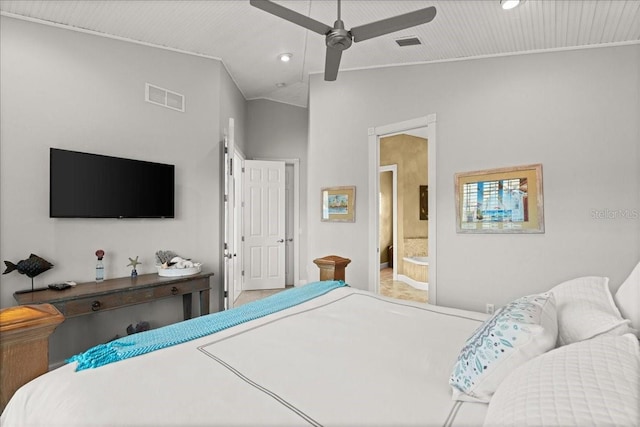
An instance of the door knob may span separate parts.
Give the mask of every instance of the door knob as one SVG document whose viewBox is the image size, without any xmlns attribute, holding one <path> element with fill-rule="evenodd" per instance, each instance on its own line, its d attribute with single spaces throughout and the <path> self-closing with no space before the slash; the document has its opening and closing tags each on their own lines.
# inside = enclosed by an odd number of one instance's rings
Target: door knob
<svg viewBox="0 0 640 427">
<path fill-rule="evenodd" d="M 276 241 L 279 243 L 283 243 L 284 241 L 284 239 L 280 239 Z"/>
<path fill-rule="evenodd" d="M 293 238 L 292 238 L 285 239 L 289 242 L 292 242 L 293 240 Z"/>
</svg>

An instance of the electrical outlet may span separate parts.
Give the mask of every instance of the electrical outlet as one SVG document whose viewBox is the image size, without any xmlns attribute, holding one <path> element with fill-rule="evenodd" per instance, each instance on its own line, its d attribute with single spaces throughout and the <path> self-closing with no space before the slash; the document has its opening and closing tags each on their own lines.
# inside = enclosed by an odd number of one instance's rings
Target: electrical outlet
<svg viewBox="0 0 640 427">
<path fill-rule="evenodd" d="M 485 310 L 487 314 L 494 314 L 495 308 L 494 309 L 494 304 L 487 303 L 486 305 L 486 309 Z"/>
</svg>

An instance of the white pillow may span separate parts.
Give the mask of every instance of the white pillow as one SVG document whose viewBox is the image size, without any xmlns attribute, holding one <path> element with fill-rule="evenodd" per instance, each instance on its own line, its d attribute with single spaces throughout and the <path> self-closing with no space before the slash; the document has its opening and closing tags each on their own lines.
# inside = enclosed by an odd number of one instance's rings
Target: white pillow
<svg viewBox="0 0 640 427">
<path fill-rule="evenodd" d="M 528 360 L 553 348 L 557 338 L 557 324 L 554 298 L 551 293 L 526 296 L 514 301 L 502 308 L 471 335 L 462 349 L 453 370 L 449 383 L 453 387 L 453 400 L 488 402 L 502 380 L 515 368 Z"/>
<path fill-rule="evenodd" d="M 638 331 L 640 331 L 640 261 L 626 280 L 622 284 L 617 291 L 614 297 L 615 302 L 623 317 L 630 320 L 631 326 Z"/>
<path fill-rule="evenodd" d="M 620 335 L 634 331 L 629 327 L 630 321 L 623 319 L 613 300 L 608 284 L 609 278 L 590 276 L 573 279 L 559 284 L 549 291 L 555 295 L 558 324 L 558 346 L 564 345 L 592 338 L 601 334 Z"/>
<path fill-rule="evenodd" d="M 639 401 L 640 397 L 640 346 L 637 339 L 631 334 L 620 336 L 606 335 L 555 349 L 529 361 L 513 371 L 502 383 L 491 400 L 484 423 L 485 426 L 637 426 L 640 419 Z"/>
</svg>

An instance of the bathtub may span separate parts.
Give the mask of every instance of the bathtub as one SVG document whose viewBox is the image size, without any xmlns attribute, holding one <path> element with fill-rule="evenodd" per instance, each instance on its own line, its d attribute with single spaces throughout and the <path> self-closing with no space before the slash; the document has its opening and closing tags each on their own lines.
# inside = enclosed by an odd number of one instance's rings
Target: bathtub
<svg viewBox="0 0 640 427">
<path fill-rule="evenodd" d="M 424 290 L 428 290 L 428 273 L 429 259 L 425 256 L 413 256 L 411 257 L 403 257 L 404 262 L 403 273 L 398 275 L 398 279 L 411 286 L 417 289 Z"/>
<path fill-rule="evenodd" d="M 420 265 L 428 266 L 429 264 L 429 258 L 425 256 L 415 256 L 411 257 L 404 257 L 404 261 L 415 264 Z"/>
</svg>

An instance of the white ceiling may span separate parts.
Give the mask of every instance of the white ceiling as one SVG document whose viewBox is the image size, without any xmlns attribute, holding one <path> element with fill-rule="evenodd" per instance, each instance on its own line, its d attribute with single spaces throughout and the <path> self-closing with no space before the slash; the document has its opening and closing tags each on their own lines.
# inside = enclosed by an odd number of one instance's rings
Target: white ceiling
<svg viewBox="0 0 640 427">
<path fill-rule="evenodd" d="M 252 7 L 247 0 L 157 0 L 28 1 L 0 0 L 0 10 L 4 15 L 45 21 L 125 39 L 221 59 L 246 99 L 270 99 L 300 106 L 307 106 L 309 73 L 323 73 L 325 52 L 324 37 Z M 509 11 L 502 11 L 497 0 L 438 0 L 388 1 L 343 0 L 342 5 L 342 19 L 348 28 L 430 6 L 438 8 L 436 18 L 430 23 L 352 45 L 343 55 L 340 70 L 358 69 L 569 48 L 583 46 L 640 42 L 640 0 L 528 0 L 519 8 Z M 332 26 L 337 14 L 336 0 L 289 0 L 276 2 Z M 394 39 L 414 35 L 422 41 L 422 45 L 399 48 Z M 294 53 L 292 61 L 286 64 L 277 61 L 277 55 L 284 52 Z M 276 88 L 277 83 L 286 83 L 284 88 Z"/>
</svg>

